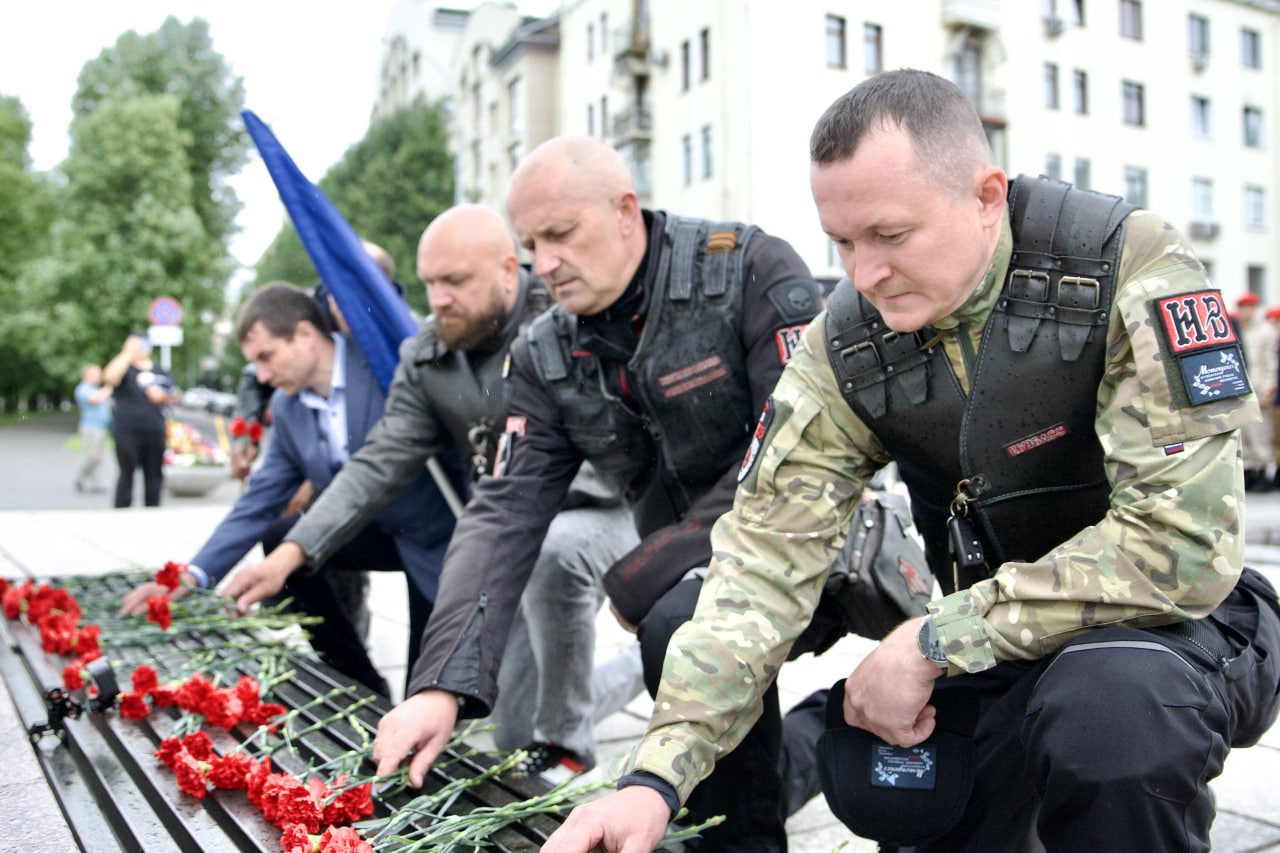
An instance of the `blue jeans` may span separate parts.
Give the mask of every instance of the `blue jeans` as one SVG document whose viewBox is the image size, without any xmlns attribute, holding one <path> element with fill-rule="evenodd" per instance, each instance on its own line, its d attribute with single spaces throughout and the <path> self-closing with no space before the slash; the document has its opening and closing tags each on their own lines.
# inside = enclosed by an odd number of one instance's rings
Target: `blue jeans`
<svg viewBox="0 0 1280 853">
<path fill-rule="evenodd" d="M 595 742 L 593 728 L 596 716 L 592 687 L 595 645 L 595 618 L 603 599 L 601 580 L 606 569 L 639 542 L 629 508 L 577 508 L 560 512 L 552 522 L 514 618 L 498 678 L 498 696 L 490 719 L 497 726 L 493 737 L 498 748 L 512 751 L 535 740 L 555 743 L 594 762 Z M 633 656 L 630 699 L 643 688 L 638 662 Z M 609 692 L 614 697 L 628 692 L 614 685 Z"/>
</svg>

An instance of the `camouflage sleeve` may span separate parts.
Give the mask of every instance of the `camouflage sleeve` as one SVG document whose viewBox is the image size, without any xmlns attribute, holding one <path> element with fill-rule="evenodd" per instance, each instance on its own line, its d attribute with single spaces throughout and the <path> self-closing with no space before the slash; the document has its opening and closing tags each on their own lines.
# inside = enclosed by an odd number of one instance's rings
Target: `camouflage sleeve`
<svg viewBox="0 0 1280 853">
<path fill-rule="evenodd" d="M 862 486 L 888 459 L 876 440 L 841 401 L 822 344 L 821 314 L 804 333 L 800 345 L 775 388 L 741 472 L 733 510 L 719 519 L 712 531 L 713 559 L 693 618 L 676 632 L 669 647 L 648 733 L 632 752 L 625 772 L 648 771 L 671 783 L 683 803 L 697 783 L 710 774 L 718 757 L 734 749 L 761 714 L 763 694 L 772 683 L 791 646 L 811 618 L 830 565 L 841 548 Z"/>
<path fill-rule="evenodd" d="M 981 671 L 1002 660 L 1042 658 L 1087 629 L 1107 625 L 1149 626 L 1204 617 L 1232 590 L 1241 569 L 1243 549 L 1242 519 L 1243 493 L 1238 428 L 1259 415 L 1254 394 L 1191 405 L 1176 360 L 1163 350 L 1152 307 L 1160 298 L 1213 290 L 1201 265 L 1175 230 L 1159 218 L 1141 210 L 1128 218 L 1114 310 L 1108 328 L 1108 363 L 1098 394 L 1096 429 L 1103 447 L 1112 505 L 1104 518 L 1032 563 L 1006 563 L 989 579 L 930 604 L 952 673 Z"/>
</svg>

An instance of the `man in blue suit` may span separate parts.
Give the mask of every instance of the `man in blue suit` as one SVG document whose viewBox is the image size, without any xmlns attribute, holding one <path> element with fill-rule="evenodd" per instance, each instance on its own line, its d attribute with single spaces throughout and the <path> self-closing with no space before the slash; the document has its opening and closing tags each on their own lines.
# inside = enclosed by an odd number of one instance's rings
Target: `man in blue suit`
<svg viewBox="0 0 1280 853">
<path fill-rule="evenodd" d="M 231 510 L 188 565 L 193 582 L 202 587 L 214 587 L 258 541 L 270 552 L 298 518 L 280 513 L 303 480 L 311 480 L 318 494 L 324 489 L 382 416 L 385 398 L 369 366 L 354 343 L 341 334 L 331 333 L 315 301 L 303 291 L 281 281 L 257 289 L 241 309 L 235 332 L 246 359 L 257 366 L 259 379 L 272 386 L 273 436 L 261 466 Z M 416 650 L 434 601 L 443 556 L 454 527 L 454 516 L 426 472 L 326 563 L 326 570 L 397 570 L 406 572 L 410 614 L 410 659 Z M 312 645 L 328 664 L 387 696 L 387 684 L 375 669 L 354 626 L 323 576 L 297 576 L 284 589 L 305 612 L 325 618 L 323 629 L 313 632 Z M 142 612 L 147 596 L 157 592 L 149 582 L 128 593 L 122 605 L 124 612 Z M 444 460 L 458 492 L 465 491 L 460 468 L 454 460 Z"/>
</svg>

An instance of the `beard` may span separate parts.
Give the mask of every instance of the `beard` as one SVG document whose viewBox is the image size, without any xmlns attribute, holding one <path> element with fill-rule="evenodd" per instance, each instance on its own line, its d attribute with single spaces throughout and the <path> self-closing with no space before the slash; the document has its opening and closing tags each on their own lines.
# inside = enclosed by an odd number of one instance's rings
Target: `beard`
<svg viewBox="0 0 1280 853">
<path fill-rule="evenodd" d="M 436 335 L 449 351 L 465 352 L 477 347 L 495 335 L 506 321 L 506 312 L 500 292 L 495 291 L 492 300 L 480 311 L 471 315 L 458 312 L 436 313 Z"/>
</svg>

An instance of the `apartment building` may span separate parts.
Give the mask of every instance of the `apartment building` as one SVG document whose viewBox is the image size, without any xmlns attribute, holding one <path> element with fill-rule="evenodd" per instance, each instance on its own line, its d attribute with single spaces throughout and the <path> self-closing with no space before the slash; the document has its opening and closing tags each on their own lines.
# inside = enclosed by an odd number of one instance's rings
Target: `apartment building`
<svg viewBox="0 0 1280 853">
<path fill-rule="evenodd" d="M 692 215 L 750 221 L 789 240 L 818 275 L 839 275 L 838 260 L 819 226 L 809 193 L 807 143 L 814 121 L 836 96 L 877 71 L 903 67 L 923 68 L 953 79 L 975 103 L 999 161 L 1012 174 L 1050 174 L 1089 188 L 1122 195 L 1161 214 L 1188 236 L 1228 297 L 1252 290 L 1269 302 L 1280 302 L 1280 163 L 1279 158 L 1280 0 L 914 0 L 897 4 L 812 0 L 784 4 L 764 0 L 564 0 L 553 19 L 559 47 L 537 43 L 538 61 L 557 65 L 533 80 L 513 70 L 530 55 L 531 43 L 508 57 L 495 37 L 485 65 L 465 47 L 459 52 L 458 103 L 471 98 L 470 107 L 456 112 L 468 197 L 500 204 L 512 157 L 558 132 L 595 134 L 616 146 L 632 168 L 643 203 Z M 509 81 L 522 77 L 525 133 L 502 127 Z M 468 95 L 484 73 L 478 97 Z M 555 94 L 539 89 L 557 79 Z M 510 34 L 536 23 L 523 20 Z"/>
<path fill-rule="evenodd" d="M 420 97 L 428 101 L 451 98 L 454 90 L 454 72 L 457 62 L 459 44 L 469 16 L 469 11 L 434 6 L 429 0 L 396 0 L 390 13 L 383 42 L 379 95 L 372 110 L 371 121 L 386 117 Z"/>
</svg>

